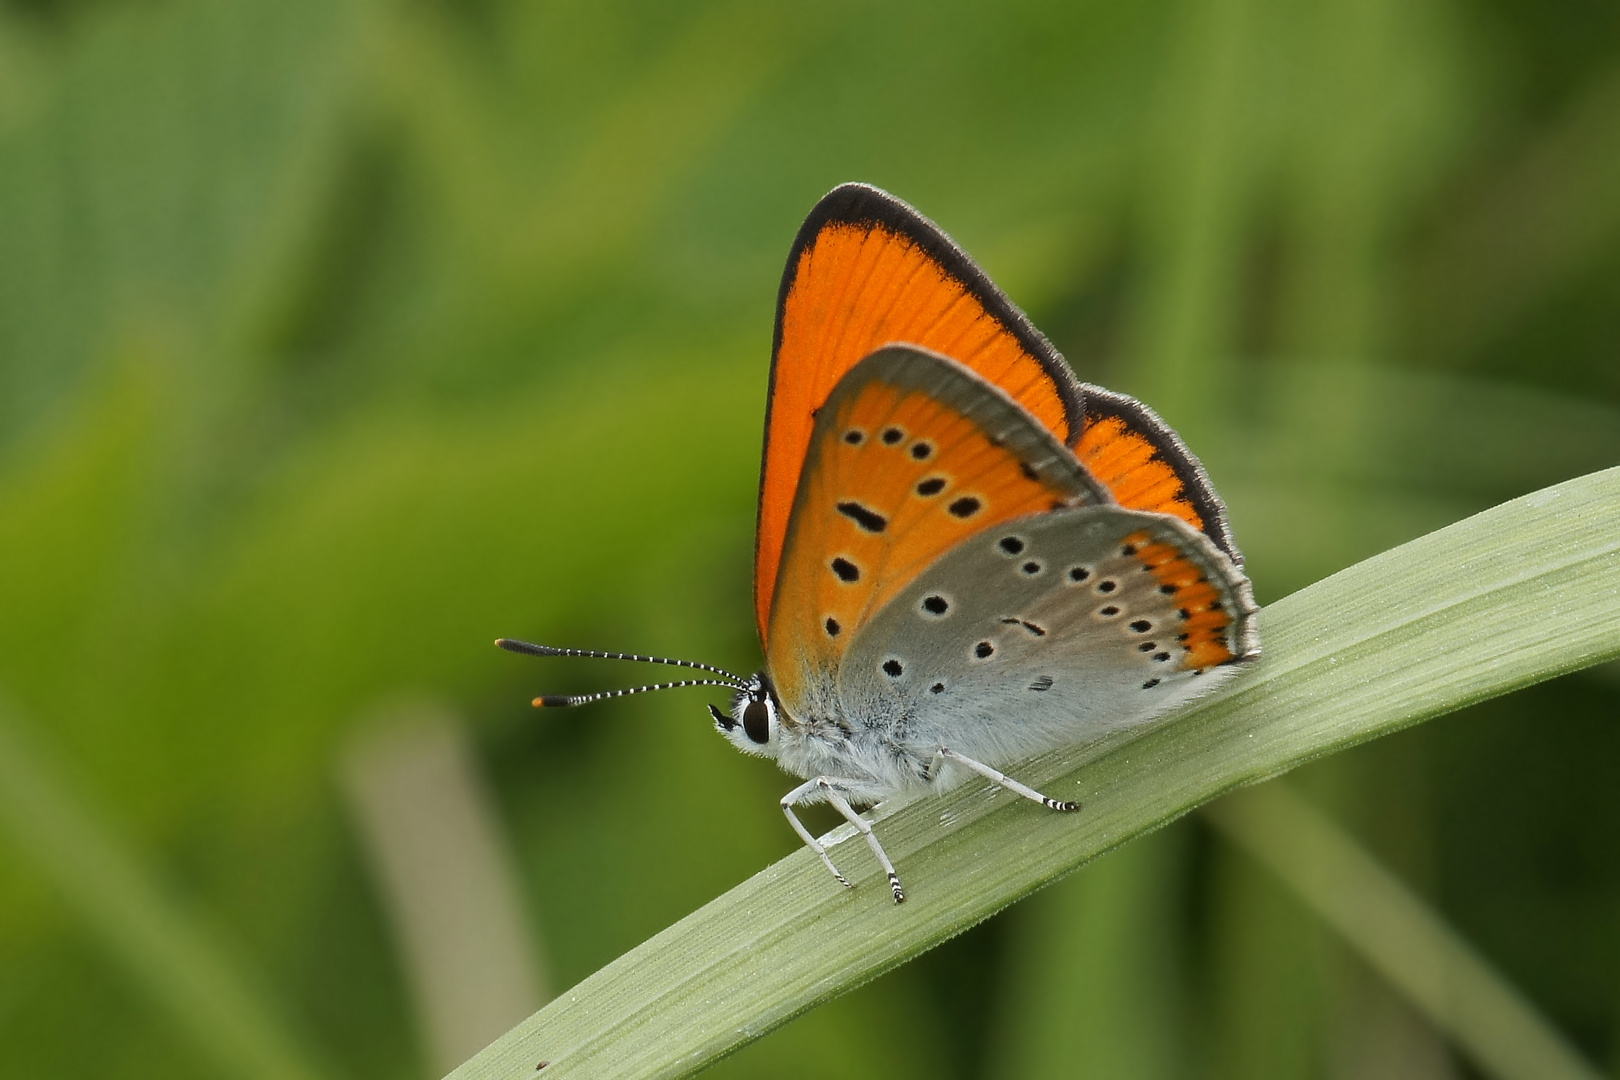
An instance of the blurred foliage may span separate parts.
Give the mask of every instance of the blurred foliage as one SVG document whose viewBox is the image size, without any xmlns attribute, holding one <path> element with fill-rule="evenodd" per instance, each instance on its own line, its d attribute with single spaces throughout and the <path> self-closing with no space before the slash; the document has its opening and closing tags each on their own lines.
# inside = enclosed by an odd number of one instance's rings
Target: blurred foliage
<svg viewBox="0 0 1620 1080">
<path fill-rule="evenodd" d="M 333 777 L 354 726 L 389 702 L 424 694 L 455 703 L 471 724 L 514 849 L 553 987 L 567 986 L 795 845 L 773 805 L 787 778 L 720 745 L 694 693 L 542 718 L 529 696 L 618 685 L 610 667 L 535 666 L 489 648 L 494 635 L 701 657 L 740 670 L 758 663 L 746 602 L 758 443 L 774 295 L 789 239 L 816 197 L 842 179 L 872 180 L 912 202 L 956 235 L 1089 379 L 1141 394 L 1187 434 L 1225 494 L 1262 600 L 1506 497 L 1620 460 L 1620 8 L 1497 0 L 1182 0 L 1065 4 L 442 3 L 431 0 L 15 0 L 0 8 L 0 678 L 43 762 L 104 819 L 302 1056 L 333 1077 L 426 1075 L 398 960 Z M 717 1067 L 723 1076 L 1462 1077 L 1469 1068 L 1274 880 L 1192 820 L 1099 863 L 919 961 L 805 1017 Z M 1620 1060 L 1620 805 L 1611 797 L 1620 678 L 1582 674 L 1487 704 L 1302 770 L 1301 787 L 1422 893 L 1595 1061 Z M 0 1030 L 7 1074 L 189 1077 L 219 1073 L 168 1005 L 17 836 L 16 816 L 0 824 Z"/>
</svg>

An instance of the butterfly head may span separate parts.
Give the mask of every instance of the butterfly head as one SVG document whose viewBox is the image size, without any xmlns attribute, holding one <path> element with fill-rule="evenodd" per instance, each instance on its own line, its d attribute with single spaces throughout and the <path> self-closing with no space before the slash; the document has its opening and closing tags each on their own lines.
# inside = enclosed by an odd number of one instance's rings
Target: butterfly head
<svg viewBox="0 0 1620 1080">
<path fill-rule="evenodd" d="M 708 706 L 717 728 L 736 747 L 746 753 L 759 756 L 776 757 L 779 746 L 779 727 L 782 711 L 774 690 L 764 672 L 759 672 L 747 679 L 745 685 L 734 694 L 730 711 L 726 712 L 713 705 Z"/>
</svg>

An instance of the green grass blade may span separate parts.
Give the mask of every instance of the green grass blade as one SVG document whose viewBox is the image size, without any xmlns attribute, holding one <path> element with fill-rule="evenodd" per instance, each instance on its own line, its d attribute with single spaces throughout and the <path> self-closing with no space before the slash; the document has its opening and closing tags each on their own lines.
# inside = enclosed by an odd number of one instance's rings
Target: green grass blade
<svg viewBox="0 0 1620 1080">
<path fill-rule="evenodd" d="M 1489 1075 L 1504 1080 L 1602 1080 L 1602 1074 L 1586 1062 L 1526 1001 L 1433 910 L 1324 815 L 1279 782 L 1219 801 L 1204 812 L 1220 831 L 1284 881 L 1316 915 L 1342 935 L 1362 957 L 1411 1000 Z"/>
<path fill-rule="evenodd" d="M 1014 770 L 1057 797 L 1082 797 L 1087 809 L 1078 816 L 1053 815 L 979 782 L 878 814 L 880 834 L 906 881 L 911 901 L 897 909 L 858 842 L 839 851 L 858 888 L 842 891 L 805 850 L 780 861 L 595 973 L 451 1074 L 461 1080 L 528 1077 L 546 1060 L 548 1077 L 670 1077 L 688 1075 L 800 1013 L 909 959 L 1082 863 L 1237 786 L 1264 779 L 1322 755 L 1527 684 L 1620 655 L 1620 469 L 1610 469 L 1528 495 L 1368 560 L 1267 607 L 1261 621 L 1266 654 L 1235 690 L 1158 728 L 1048 755 Z"/>
</svg>

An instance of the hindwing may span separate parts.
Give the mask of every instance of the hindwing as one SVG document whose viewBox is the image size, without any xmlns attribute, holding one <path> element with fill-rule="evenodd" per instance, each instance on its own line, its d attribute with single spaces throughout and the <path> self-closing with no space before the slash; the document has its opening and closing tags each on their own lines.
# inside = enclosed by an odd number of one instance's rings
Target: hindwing
<svg viewBox="0 0 1620 1080">
<path fill-rule="evenodd" d="M 1059 440 L 1007 394 L 953 360 L 910 346 L 889 346 L 867 357 L 844 376 L 817 413 L 787 532 L 766 639 L 766 662 L 780 699 L 791 715 L 817 711 L 817 695 L 829 690 L 849 641 L 929 566 L 973 536 L 1010 520 L 1062 507 L 1110 501 L 1107 494 Z"/>
<path fill-rule="evenodd" d="M 857 634 L 839 671 L 838 695 L 845 717 L 885 725 L 887 737 L 925 757 L 942 745 L 994 765 L 1153 719 L 1212 687 L 1259 651 L 1250 583 L 1227 555 L 1178 517 L 1103 504 L 1059 509 L 1007 521 L 968 540 L 915 578 Z"/>
</svg>

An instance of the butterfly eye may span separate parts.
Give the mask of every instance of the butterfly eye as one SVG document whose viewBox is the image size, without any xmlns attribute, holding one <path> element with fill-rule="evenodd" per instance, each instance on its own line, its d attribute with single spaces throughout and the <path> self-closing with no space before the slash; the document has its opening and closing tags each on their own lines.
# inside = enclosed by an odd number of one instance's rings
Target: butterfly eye
<svg viewBox="0 0 1620 1080">
<path fill-rule="evenodd" d="M 745 733 L 750 740 L 757 744 L 764 745 L 769 741 L 769 706 L 763 700 L 755 700 L 746 706 L 743 715 L 743 725 Z"/>
</svg>

